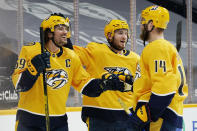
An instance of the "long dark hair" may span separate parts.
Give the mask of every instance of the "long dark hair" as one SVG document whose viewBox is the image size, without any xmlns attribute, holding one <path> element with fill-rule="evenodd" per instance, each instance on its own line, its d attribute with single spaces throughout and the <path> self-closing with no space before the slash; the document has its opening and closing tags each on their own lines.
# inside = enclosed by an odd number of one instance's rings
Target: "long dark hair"
<svg viewBox="0 0 197 131">
<path fill-rule="evenodd" d="M 50 39 L 48 36 L 49 33 L 52 33 L 50 29 L 48 27 L 44 32 L 44 42 L 47 43 Z"/>
</svg>

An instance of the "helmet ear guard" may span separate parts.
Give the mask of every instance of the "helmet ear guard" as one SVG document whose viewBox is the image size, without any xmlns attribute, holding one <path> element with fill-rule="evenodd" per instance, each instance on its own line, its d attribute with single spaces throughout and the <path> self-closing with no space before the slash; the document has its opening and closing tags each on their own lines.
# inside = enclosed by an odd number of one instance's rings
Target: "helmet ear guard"
<svg viewBox="0 0 197 131">
<path fill-rule="evenodd" d="M 67 38 L 70 38 L 71 36 L 71 26 L 70 21 L 68 17 L 66 17 L 66 22 L 67 22 L 69 26 L 69 30 L 67 34 Z"/>
</svg>

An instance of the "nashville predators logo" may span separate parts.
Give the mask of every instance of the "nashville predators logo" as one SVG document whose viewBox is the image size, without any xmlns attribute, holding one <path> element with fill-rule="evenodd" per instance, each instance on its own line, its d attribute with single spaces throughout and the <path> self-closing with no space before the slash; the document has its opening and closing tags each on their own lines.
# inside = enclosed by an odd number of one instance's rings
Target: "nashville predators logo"
<svg viewBox="0 0 197 131">
<path fill-rule="evenodd" d="M 46 82 L 47 80 L 47 85 L 48 85 L 54 89 L 58 89 L 64 86 L 68 81 L 68 77 L 67 73 L 63 70 L 59 69 L 61 70 L 53 70 L 47 71 L 46 78 L 47 78 Z"/>
<path fill-rule="evenodd" d="M 122 67 L 105 67 L 104 69 L 110 73 L 112 73 L 117 74 L 115 73 L 121 74 L 125 74 L 132 75 L 130 71 L 126 68 Z"/>
<path fill-rule="evenodd" d="M 137 64 L 136 75 L 134 81 L 139 78 L 141 77 L 141 71 L 140 66 L 141 65 Z"/>
</svg>

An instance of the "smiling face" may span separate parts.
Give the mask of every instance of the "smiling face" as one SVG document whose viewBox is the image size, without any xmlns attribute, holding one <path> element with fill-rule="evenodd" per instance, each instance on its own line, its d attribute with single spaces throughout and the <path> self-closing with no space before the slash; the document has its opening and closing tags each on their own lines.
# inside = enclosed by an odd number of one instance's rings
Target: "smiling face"
<svg viewBox="0 0 197 131">
<path fill-rule="evenodd" d="M 66 44 L 67 44 L 67 34 L 69 30 L 69 27 L 65 25 L 57 25 L 56 27 L 55 25 L 54 33 L 54 37 L 53 35 L 55 44 L 57 44 L 57 46 L 61 47 L 62 46 Z"/>
<path fill-rule="evenodd" d="M 111 40 L 112 46 L 111 44 L 112 48 L 113 48 L 118 51 L 122 51 L 125 47 L 128 40 L 128 30 L 126 29 L 117 29 L 119 30 L 115 30 L 114 33 L 114 37 L 111 37 L 110 35 L 109 39 Z"/>
</svg>

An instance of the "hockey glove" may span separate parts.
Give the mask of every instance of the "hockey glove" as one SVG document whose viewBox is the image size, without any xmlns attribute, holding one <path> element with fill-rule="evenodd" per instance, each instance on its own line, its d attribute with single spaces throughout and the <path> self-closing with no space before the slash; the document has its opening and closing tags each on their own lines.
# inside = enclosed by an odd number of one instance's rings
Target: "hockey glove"
<svg viewBox="0 0 197 131">
<path fill-rule="evenodd" d="M 129 74 L 127 74 L 123 72 L 113 72 L 113 74 L 116 74 L 120 80 L 121 80 L 131 85 L 133 85 L 133 76 Z"/>
<path fill-rule="evenodd" d="M 48 52 L 44 52 L 44 53 L 37 55 L 36 56 L 32 58 L 31 62 L 32 64 L 35 68 L 37 72 L 37 74 L 39 74 L 46 68 L 50 68 L 50 53 Z"/>
<path fill-rule="evenodd" d="M 124 91 L 132 91 L 133 83 L 133 76 L 129 74 L 127 74 L 123 72 L 113 72 L 113 74 L 116 74 L 119 79 L 125 83 Z"/>
<path fill-rule="evenodd" d="M 106 73 L 102 75 L 102 79 L 101 88 L 103 88 L 103 91 L 110 90 L 115 90 L 113 91 L 117 90 L 123 92 L 124 92 L 124 83 L 120 81 L 118 77 L 117 76 L 117 75 L 109 73 Z"/>
<path fill-rule="evenodd" d="M 145 104 L 141 106 L 137 108 L 136 108 L 135 112 L 133 112 L 130 118 L 130 124 L 132 124 L 136 126 L 137 128 L 142 129 L 151 122 L 151 119 L 150 112 L 148 104 Z"/>
</svg>

